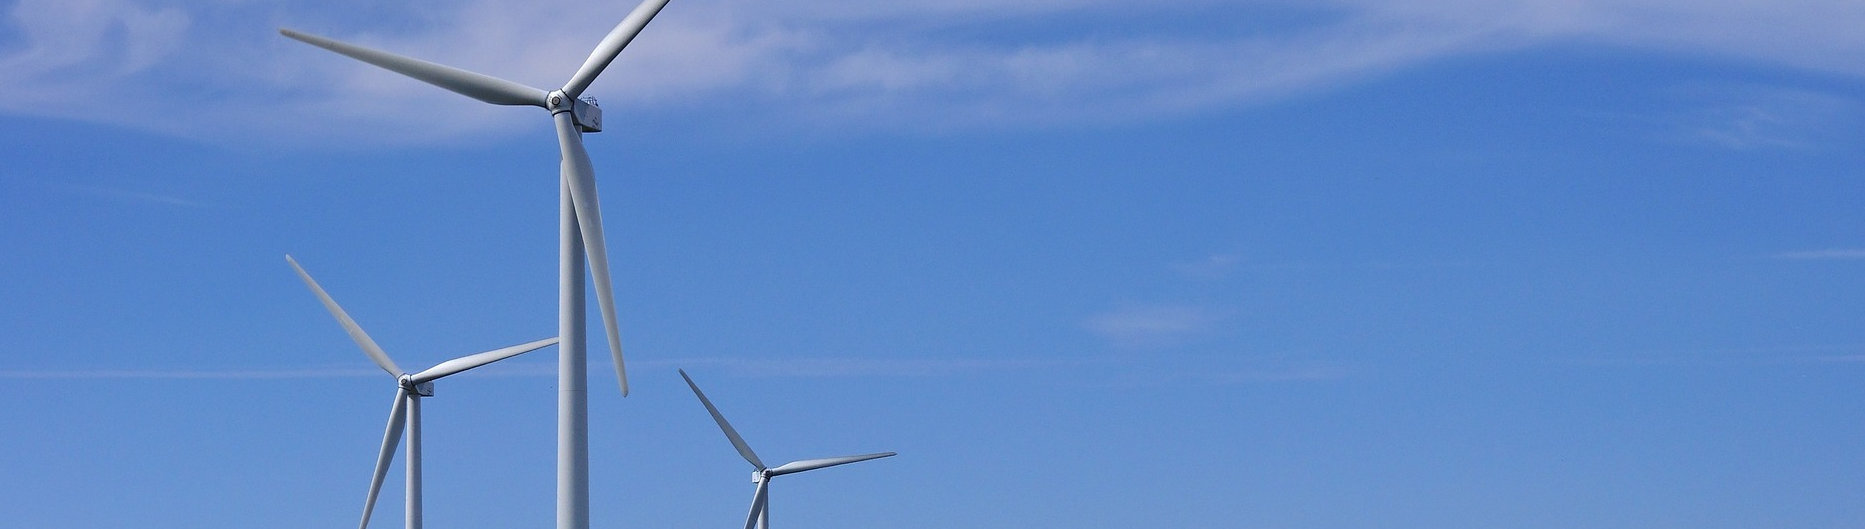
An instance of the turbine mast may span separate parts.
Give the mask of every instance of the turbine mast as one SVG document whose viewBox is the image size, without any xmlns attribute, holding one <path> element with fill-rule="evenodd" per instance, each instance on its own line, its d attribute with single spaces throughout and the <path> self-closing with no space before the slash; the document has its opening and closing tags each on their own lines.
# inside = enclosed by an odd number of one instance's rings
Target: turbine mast
<svg viewBox="0 0 1865 529">
<path fill-rule="evenodd" d="M 405 464 L 406 479 L 405 490 L 405 529 L 422 529 L 422 435 L 420 406 L 422 395 L 410 392 L 407 396 L 406 412 L 409 417 L 405 423 L 407 443 L 407 458 Z"/>
<path fill-rule="evenodd" d="M 556 529 L 589 529 L 588 486 L 588 439 L 586 349 L 585 256 L 569 183 L 565 178 L 560 182 L 561 208 L 560 216 L 559 369 L 557 489 Z"/>
</svg>

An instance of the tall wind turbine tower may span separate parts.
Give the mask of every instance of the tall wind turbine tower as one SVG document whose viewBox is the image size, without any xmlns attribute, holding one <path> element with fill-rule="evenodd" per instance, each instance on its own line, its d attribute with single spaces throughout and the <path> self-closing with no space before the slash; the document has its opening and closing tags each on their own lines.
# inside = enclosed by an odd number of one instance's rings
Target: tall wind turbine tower
<svg viewBox="0 0 1865 529">
<path fill-rule="evenodd" d="M 556 529 L 589 529 L 586 339 L 585 260 L 596 294 L 622 394 L 628 394 L 593 168 L 582 141 L 582 134 L 602 130 L 601 112 L 593 100 L 582 99 L 583 92 L 664 6 L 668 0 L 644 0 L 601 41 L 564 86 L 550 92 L 511 81 L 281 28 L 281 34 L 494 105 L 537 106 L 550 112 L 561 148 L 560 186 L 559 409 Z"/>
</svg>

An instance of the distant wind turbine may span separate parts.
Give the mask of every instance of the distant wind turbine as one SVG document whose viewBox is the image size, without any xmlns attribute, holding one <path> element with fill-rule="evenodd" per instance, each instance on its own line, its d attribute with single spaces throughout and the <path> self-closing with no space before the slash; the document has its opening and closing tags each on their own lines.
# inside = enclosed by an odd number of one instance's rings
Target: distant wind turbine
<svg viewBox="0 0 1865 529">
<path fill-rule="evenodd" d="M 771 479 L 778 476 L 897 455 L 893 452 L 793 461 L 771 469 L 766 466 L 691 379 L 682 369 L 680 374 L 742 457 L 754 467 L 752 479 L 756 487 L 745 529 L 768 528 L 768 487 Z"/>
<path fill-rule="evenodd" d="M 625 397 L 628 391 L 593 168 L 581 135 L 602 130 L 602 112 L 593 99 L 582 99 L 583 92 L 666 4 L 669 0 L 645 0 L 610 31 L 563 87 L 549 92 L 511 81 L 281 28 L 283 35 L 485 102 L 498 105 L 535 106 L 548 110 L 554 122 L 561 153 L 560 181 L 559 400 L 557 483 L 557 529 L 589 529 L 586 351 L 584 281 L 587 260 L 621 391 Z M 557 15 L 571 18 L 581 13 L 563 12 Z"/>
<path fill-rule="evenodd" d="M 396 448 L 404 433 L 408 439 L 406 470 L 405 505 L 405 529 L 420 529 L 422 525 L 421 492 L 421 435 L 420 398 L 434 396 L 434 382 L 444 377 L 557 343 L 559 338 L 550 338 L 466 356 L 447 361 L 420 372 L 411 374 L 401 370 L 389 357 L 307 272 L 288 254 L 287 261 L 349 335 L 376 364 L 396 378 L 398 388 L 358 529 L 366 529 L 379 493 Z"/>
</svg>

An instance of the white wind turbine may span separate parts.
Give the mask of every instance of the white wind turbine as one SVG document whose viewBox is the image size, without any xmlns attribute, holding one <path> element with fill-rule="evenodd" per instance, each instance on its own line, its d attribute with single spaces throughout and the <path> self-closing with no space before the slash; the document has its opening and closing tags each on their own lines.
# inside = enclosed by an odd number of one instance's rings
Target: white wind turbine
<svg viewBox="0 0 1865 529">
<path fill-rule="evenodd" d="M 398 388 L 366 500 L 359 528 L 366 529 L 381 487 L 399 442 L 404 435 L 408 438 L 405 495 L 405 525 L 407 529 L 420 529 L 422 525 L 421 492 L 421 434 L 420 399 L 434 395 L 434 380 L 557 343 L 559 338 L 550 338 L 466 356 L 443 362 L 426 370 L 413 374 L 402 371 L 388 356 L 334 300 L 290 255 L 285 258 L 350 336 L 375 363 L 397 379 Z"/>
<path fill-rule="evenodd" d="M 752 479 L 756 487 L 745 529 L 763 528 L 768 529 L 768 487 L 771 479 L 778 476 L 897 455 L 893 452 L 794 461 L 772 468 L 766 466 L 691 379 L 682 369 L 680 374 L 742 457 L 754 467 Z"/>
<path fill-rule="evenodd" d="M 494 105 L 538 106 L 551 112 L 561 153 L 560 182 L 559 396 L 557 529 L 587 529 L 589 525 L 588 500 L 588 464 L 584 263 L 587 259 L 622 395 L 628 393 L 592 164 L 582 142 L 582 133 L 601 131 L 601 111 L 594 101 L 580 99 L 584 91 L 669 0 L 644 0 L 602 40 L 563 87 L 549 92 L 511 81 L 281 28 L 283 35 Z"/>
</svg>

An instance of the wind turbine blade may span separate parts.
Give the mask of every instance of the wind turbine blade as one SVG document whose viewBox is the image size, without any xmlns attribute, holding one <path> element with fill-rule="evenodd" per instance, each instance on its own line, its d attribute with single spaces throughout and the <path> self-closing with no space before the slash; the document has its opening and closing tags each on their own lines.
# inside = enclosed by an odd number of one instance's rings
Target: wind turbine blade
<svg viewBox="0 0 1865 529">
<path fill-rule="evenodd" d="M 768 508 L 769 499 L 768 490 L 766 494 L 759 502 L 759 517 L 758 519 L 759 529 L 769 529 L 769 506 Z"/>
<path fill-rule="evenodd" d="M 538 349 L 558 343 L 559 338 L 553 337 L 462 357 L 447 361 L 411 376 L 411 381 L 415 384 L 421 384 Z"/>
<path fill-rule="evenodd" d="M 381 486 L 384 481 L 390 464 L 403 434 L 406 416 L 404 410 L 408 396 L 406 389 L 398 390 L 392 407 L 391 414 L 377 463 L 375 467 L 359 529 L 366 529 L 373 511 Z"/>
<path fill-rule="evenodd" d="M 766 467 L 747 444 L 685 372 L 681 369 L 679 373 L 709 412 L 715 421 L 744 459 L 751 463 L 758 470 L 763 471 Z"/>
<path fill-rule="evenodd" d="M 566 94 L 573 98 L 579 97 L 593 81 L 615 58 L 619 53 L 649 22 L 668 2 L 668 0 L 644 0 L 605 37 L 563 88 Z"/>
<path fill-rule="evenodd" d="M 758 483 L 745 529 L 756 529 L 757 524 L 760 516 L 766 507 L 767 497 L 767 489 L 769 480 L 767 479 Z"/>
<path fill-rule="evenodd" d="M 279 29 L 282 35 L 374 65 L 485 102 L 500 105 L 524 105 L 546 107 L 546 95 L 543 90 L 529 87 L 519 83 L 430 62 L 345 43 L 319 36 L 307 34 L 288 29 Z"/>
<path fill-rule="evenodd" d="M 321 301 L 328 311 L 334 316 L 349 335 L 377 365 L 393 376 L 399 377 L 404 373 L 388 356 L 360 327 L 308 273 L 288 254 L 285 258 L 303 281 Z"/>
<path fill-rule="evenodd" d="M 770 475 L 774 476 L 807 471 L 822 468 L 886 457 L 897 455 L 893 452 L 880 453 L 798 461 L 785 464 L 770 470 Z"/>
<path fill-rule="evenodd" d="M 562 176 L 568 184 L 598 303 L 622 394 L 627 397 L 629 391 L 614 304 L 614 295 L 610 277 L 593 168 L 570 112 L 562 112 L 554 115 L 562 153 Z"/>
</svg>

